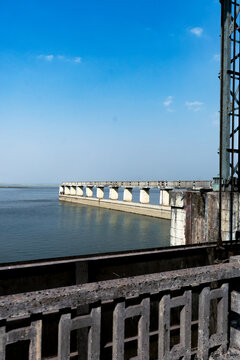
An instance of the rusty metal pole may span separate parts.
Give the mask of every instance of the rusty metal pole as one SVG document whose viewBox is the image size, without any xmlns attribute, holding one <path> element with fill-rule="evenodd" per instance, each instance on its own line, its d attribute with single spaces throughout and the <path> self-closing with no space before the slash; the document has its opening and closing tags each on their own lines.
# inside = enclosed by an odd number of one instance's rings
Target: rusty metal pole
<svg viewBox="0 0 240 360">
<path fill-rule="evenodd" d="M 222 235 L 222 191 L 228 192 L 230 201 L 229 214 L 229 226 L 230 238 L 231 244 L 233 239 L 233 212 L 234 192 L 240 192 L 240 178 L 239 171 L 240 149 L 240 115 L 239 106 L 240 60 L 240 4 L 232 0 L 221 0 L 221 67 L 220 118 L 220 174 L 219 197 L 219 236 L 218 245 L 221 246 L 222 242 L 221 233 Z"/>
<path fill-rule="evenodd" d="M 226 188 L 229 180 L 230 168 L 230 156 L 229 152 L 230 142 L 230 107 L 231 103 L 230 99 L 231 83 L 231 76 L 229 72 L 231 68 L 231 23 L 231 16 L 232 0 L 222 0 L 221 3 L 221 96 L 220 103 L 221 101 L 220 116 L 220 160 L 221 178 L 223 185 L 223 189 Z"/>
</svg>

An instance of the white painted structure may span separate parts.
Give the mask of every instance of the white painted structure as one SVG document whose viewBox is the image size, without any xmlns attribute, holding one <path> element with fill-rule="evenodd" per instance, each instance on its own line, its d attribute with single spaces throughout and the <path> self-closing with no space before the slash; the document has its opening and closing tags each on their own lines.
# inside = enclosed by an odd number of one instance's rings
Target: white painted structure
<svg viewBox="0 0 240 360">
<path fill-rule="evenodd" d="M 132 188 L 124 188 L 123 199 L 124 201 L 128 202 L 132 202 Z"/>
<path fill-rule="evenodd" d="M 110 187 L 109 192 L 109 199 L 114 200 L 118 200 L 118 188 L 116 187 Z"/>
<path fill-rule="evenodd" d="M 104 197 L 104 187 L 97 187 L 96 192 L 96 197 L 99 199 L 103 199 Z"/>
<path fill-rule="evenodd" d="M 169 196 L 169 191 L 162 189 L 160 191 L 160 204 L 163 205 L 168 206 L 169 204 L 170 199 Z"/>
<path fill-rule="evenodd" d="M 149 198 L 149 188 L 144 188 L 140 189 L 140 203 L 143 204 L 148 204 L 150 199 Z"/>
<path fill-rule="evenodd" d="M 86 197 L 93 197 L 93 187 L 91 186 L 87 186 L 86 189 Z"/>
</svg>

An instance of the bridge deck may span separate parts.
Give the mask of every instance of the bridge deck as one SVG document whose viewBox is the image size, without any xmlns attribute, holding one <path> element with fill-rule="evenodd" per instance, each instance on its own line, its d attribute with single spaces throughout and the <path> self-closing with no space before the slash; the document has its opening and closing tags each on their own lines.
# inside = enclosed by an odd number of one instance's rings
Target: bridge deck
<svg viewBox="0 0 240 360">
<path fill-rule="evenodd" d="M 208 180 L 202 180 L 198 181 L 78 181 L 62 182 L 61 186 L 85 186 L 108 187 L 117 187 L 138 188 L 149 188 L 172 189 L 202 189 L 200 188 L 208 189 L 212 189 L 212 181 Z"/>
</svg>

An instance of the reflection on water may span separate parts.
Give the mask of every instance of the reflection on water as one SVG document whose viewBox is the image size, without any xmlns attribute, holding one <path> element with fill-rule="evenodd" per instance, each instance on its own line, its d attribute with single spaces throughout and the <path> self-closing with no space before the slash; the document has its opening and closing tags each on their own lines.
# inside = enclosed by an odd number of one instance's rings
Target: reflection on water
<svg viewBox="0 0 240 360">
<path fill-rule="evenodd" d="M 100 208 L 58 201 L 58 188 L 44 188 L 16 189 L 0 189 L 0 262 L 5 262 L 54 257 L 97 253 L 168 246 L 169 244 L 170 221 Z"/>
</svg>

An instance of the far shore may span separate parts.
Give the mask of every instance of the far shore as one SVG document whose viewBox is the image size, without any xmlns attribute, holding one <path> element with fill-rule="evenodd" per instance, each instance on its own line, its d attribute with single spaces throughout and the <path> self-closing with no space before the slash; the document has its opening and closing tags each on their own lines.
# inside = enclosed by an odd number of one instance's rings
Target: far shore
<svg viewBox="0 0 240 360">
<path fill-rule="evenodd" d="M 6 185 L 0 185 L 0 188 L 30 188 L 30 186 L 18 186 L 12 185 L 14 186 L 8 185 L 10 186 Z"/>
<path fill-rule="evenodd" d="M 59 185 L 51 184 L 34 184 L 32 185 L 0 185 L 0 188 L 22 189 L 29 189 L 33 187 L 56 187 Z"/>
</svg>

